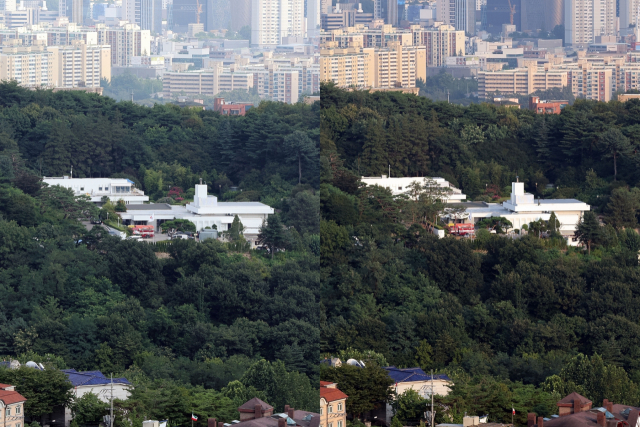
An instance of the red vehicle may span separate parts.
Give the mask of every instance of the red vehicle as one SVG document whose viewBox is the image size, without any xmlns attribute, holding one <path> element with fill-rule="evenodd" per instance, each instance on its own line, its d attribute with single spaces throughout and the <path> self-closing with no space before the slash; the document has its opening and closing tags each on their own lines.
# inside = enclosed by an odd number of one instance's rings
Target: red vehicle
<svg viewBox="0 0 640 427">
<path fill-rule="evenodd" d="M 152 225 L 136 225 L 134 226 L 130 226 L 131 230 L 132 228 L 133 235 L 139 235 L 143 238 L 153 238 L 154 236 L 154 226 Z"/>
<path fill-rule="evenodd" d="M 452 235 L 463 236 L 475 233 L 475 229 L 474 224 L 469 223 L 463 224 L 465 223 L 448 223 L 447 228 Z"/>
</svg>

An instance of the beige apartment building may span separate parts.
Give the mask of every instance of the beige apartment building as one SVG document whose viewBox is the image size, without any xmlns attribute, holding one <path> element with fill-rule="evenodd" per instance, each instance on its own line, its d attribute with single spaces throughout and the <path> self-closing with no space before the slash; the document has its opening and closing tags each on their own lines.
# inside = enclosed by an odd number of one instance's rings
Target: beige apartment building
<svg viewBox="0 0 640 427">
<path fill-rule="evenodd" d="M 44 45 L 30 47 L 26 46 L 3 46 L 0 55 L 0 80 L 5 81 L 16 80 L 21 86 L 36 87 L 47 87 L 51 86 L 54 70 L 54 63 L 53 54 L 47 50 Z"/>
<path fill-rule="evenodd" d="M 346 48 L 338 48 L 333 46 L 332 43 L 337 44 L 337 42 L 327 43 L 328 46 L 321 49 L 320 66 L 320 77 L 321 81 L 332 81 L 338 86 L 344 88 L 355 87 L 359 89 L 366 88 L 374 86 L 374 65 L 372 49 L 368 49 L 364 50 L 356 47 Z"/>
<path fill-rule="evenodd" d="M 90 87 L 100 87 L 101 78 L 111 80 L 110 47 L 96 45 L 88 46 L 80 42 L 76 42 L 71 46 L 55 46 L 47 47 L 42 45 L 28 46 L 21 46 L 15 45 L 3 46 L 0 55 L 0 80 L 6 81 L 13 80 L 26 87 L 47 87 L 70 88 L 81 86 Z"/>
<path fill-rule="evenodd" d="M 447 57 L 460 56 L 466 55 L 465 50 L 465 31 L 457 31 L 454 27 L 447 25 L 441 25 L 436 28 L 421 28 L 418 26 L 412 26 L 413 42 L 413 46 L 425 46 L 426 52 L 427 67 L 439 67 L 444 66 Z"/>
<path fill-rule="evenodd" d="M 526 68 L 520 68 L 511 70 L 493 71 L 480 71 L 478 74 L 478 88 L 479 98 L 483 99 L 487 99 L 496 92 L 503 94 L 512 94 L 527 95 L 538 90 L 545 90 L 555 88 L 562 88 L 568 85 L 568 72 L 565 70 L 549 70 L 532 65 Z"/>
<path fill-rule="evenodd" d="M 366 88 L 390 88 L 399 87 L 404 88 L 415 87 L 418 79 L 426 80 L 426 50 L 424 46 L 404 46 L 400 43 L 390 43 L 386 48 L 365 48 L 353 47 L 341 49 L 335 47 L 336 41 L 321 47 L 320 70 L 320 81 L 331 81 L 340 87 L 348 88 L 353 87 L 361 89 Z"/>
<path fill-rule="evenodd" d="M 81 42 L 76 42 L 70 46 L 51 46 L 46 49 L 52 53 L 54 66 L 52 76 L 52 86 L 65 88 L 82 86 L 89 87 L 100 87 L 100 80 L 104 78 L 108 81 L 111 79 L 111 51 L 110 46 L 98 45 L 90 45 L 88 46 Z"/>
<path fill-rule="evenodd" d="M 24 405 L 27 399 L 15 390 L 14 385 L 4 384 L 0 384 L 0 424 L 4 427 L 24 427 Z"/>
</svg>

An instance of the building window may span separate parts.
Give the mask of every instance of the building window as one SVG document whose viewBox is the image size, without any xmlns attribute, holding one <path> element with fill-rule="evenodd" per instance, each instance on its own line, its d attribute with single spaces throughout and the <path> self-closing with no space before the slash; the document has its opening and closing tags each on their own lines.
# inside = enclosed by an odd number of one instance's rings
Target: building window
<svg viewBox="0 0 640 427">
<path fill-rule="evenodd" d="M 16 407 L 16 414 L 20 414 L 21 413 L 21 409 L 18 405 L 18 407 Z"/>
<path fill-rule="evenodd" d="M 99 191 L 102 191 L 103 188 L 101 187 L 99 187 Z"/>
<path fill-rule="evenodd" d="M 8 408 L 6 410 L 6 416 L 10 416 L 11 414 L 11 410 L 12 409 Z"/>
<path fill-rule="evenodd" d="M 321 406 L 320 411 L 320 415 L 323 415 L 323 409 Z"/>
<path fill-rule="evenodd" d="M 343 407 L 342 403 L 338 403 L 338 410 L 340 413 L 343 409 Z M 343 427 L 339 425 L 338 427 Z"/>
<path fill-rule="evenodd" d="M 333 413 L 333 407 L 334 406 L 330 405 L 328 407 L 328 413 Z M 329 426 L 331 427 L 331 425 Z"/>
<path fill-rule="evenodd" d="M 84 191 L 84 187 L 82 187 L 81 186 L 80 191 Z"/>
<path fill-rule="evenodd" d="M 343 427 L 343 423 L 342 421 L 338 421 L 337 423 L 337 427 Z"/>
</svg>

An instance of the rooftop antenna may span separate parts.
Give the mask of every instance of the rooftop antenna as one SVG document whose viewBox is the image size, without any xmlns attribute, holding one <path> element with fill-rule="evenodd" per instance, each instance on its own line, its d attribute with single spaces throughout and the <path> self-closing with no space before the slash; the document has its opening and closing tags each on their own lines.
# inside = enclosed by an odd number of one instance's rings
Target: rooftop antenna
<svg viewBox="0 0 640 427">
<path fill-rule="evenodd" d="M 202 185 L 202 178 L 198 179 L 200 180 L 200 185 Z"/>
</svg>

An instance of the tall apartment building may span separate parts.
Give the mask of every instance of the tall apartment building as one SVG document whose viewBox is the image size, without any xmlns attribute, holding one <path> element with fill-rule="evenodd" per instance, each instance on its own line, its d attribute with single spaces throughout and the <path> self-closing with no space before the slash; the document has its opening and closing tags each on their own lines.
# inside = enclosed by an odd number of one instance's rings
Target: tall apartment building
<svg viewBox="0 0 640 427">
<path fill-rule="evenodd" d="M 162 0 L 123 0 L 122 4 L 123 16 L 129 23 L 136 24 L 143 30 L 149 30 L 153 33 L 161 33 L 162 29 Z"/>
<path fill-rule="evenodd" d="M 321 14 L 323 14 L 330 13 L 332 8 L 332 0 L 320 0 L 320 4 Z"/>
<path fill-rule="evenodd" d="M 251 39 L 251 45 L 259 47 L 274 47 L 281 44 L 284 37 L 305 37 L 304 0 L 252 0 Z"/>
<path fill-rule="evenodd" d="M 320 77 L 321 81 L 329 81 L 335 83 L 338 87 L 347 88 L 354 87 L 360 89 L 368 88 L 374 86 L 374 64 L 371 49 L 364 50 L 355 47 L 347 48 L 343 48 L 337 47 L 335 43 L 329 43 L 321 50 L 320 65 Z"/>
<path fill-rule="evenodd" d="M 565 0 L 565 6 L 564 16 L 565 22 L 565 44 L 577 47 L 585 47 L 590 44 L 595 42 L 595 36 L 616 36 L 617 32 L 616 24 L 617 20 L 616 15 L 616 0 Z"/>
<path fill-rule="evenodd" d="M 360 48 L 355 46 L 344 49 L 336 48 L 336 42 L 331 42 L 322 47 L 320 62 L 320 81 L 331 81 L 340 87 L 375 88 L 415 87 L 417 79 L 426 80 L 426 48 L 422 46 L 404 46 L 399 43 L 391 43 L 387 47 L 377 48 Z"/>
<path fill-rule="evenodd" d="M 639 10 L 640 4 L 640 0 L 619 0 L 619 19 L 620 29 L 624 29 L 629 27 L 631 25 L 638 25 Z"/>
<path fill-rule="evenodd" d="M 36 87 L 47 87 L 51 86 L 51 82 L 54 64 L 51 52 L 47 51 L 45 46 L 40 46 L 28 47 L 22 46 L 4 46 L 0 55 L 0 80 L 5 81 L 16 80 L 21 86 Z"/>
<path fill-rule="evenodd" d="M 319 34 L 320 24 L 320 8 L 321 10 L 320 0 L 306 0 L 306 21 L 307 37 L 315 37 Z"/>
<path fill-rule="evenodd" d="M 0 0 L 0 11 L 15 11 L 17 7 L 16 0 Z"/>
<path fill-rule="evenodd" d="M 111 80 L 111 69 L 110 46 L 98 45 L 86 45 L 80 42 L 77 42 L 70 46 L 51 46 L 46 49 L 53 54 L 53 60 L 54 64 L 52 76 L 52 84 L 56 87 L 77 87 L 83 85 L 87 87 L 100 87 L 100 80 L 103 78 L 107 80 Z"/>
<path fill-rule="evenodd" d="M 563 0 L 522 0 L 521 5 L 522 14 L 521 15 L 521 30 L 523 31 L 544 29 L 551 32 L 557 25 L 564 25 L 564 9 Z"/>
<path fill-rule="evenodd" d="M 54 46 L 46 47 L 42 45 L 30 46 L 3 46 L 0 55 L 0 80 L 16 80 L 20 85 L 30 87 L 57 87 L 62 88 L 83 86 L 90 87 L 100 87 L 101 78 L 111 80 L 111 68 L 109 50 L 109 46 L 88 46 L 78 41 L 72 46 Z"/>
<path fill-rule="evenodd" d="M 118 27 L 107 27 L 103 24 L 97 24 L 95 30 L 97 34 L 98 44 L 111 46 L 111 62 L 113 66 L 129 66 L 131 57 L 136 56 L 148 56 L 151 52 L 151 36 L 149 30 L 142 30 L 137 24 L 128 24 Z"/>
<path fill-rule="evenodd" d="M 447 25 L 451 26 L 458 30 L 464 31 L 471 34 L 475 34 L 475 22 L 476 0 L 436 0 L 436 16 L 437 20 L 441 21 Z"/>
<path fill-rule="evenodd" d="M 466 54 L 465 49 L 465 32 L 461 30 L 457 30 L 453 27 L 448 25 L 441 25 L 436 28 L 421 28 L 418 26 L 412 26 L 411 29 L 413 36 L 413 46 L 426 46 L 426 56 L 427 66 L 432 67 L 440 67 L 444 65 L 447 57 L 458 56 L 463 56 Z"/>
</svg>

